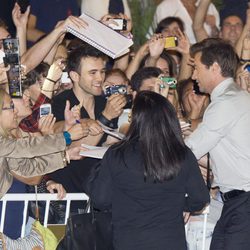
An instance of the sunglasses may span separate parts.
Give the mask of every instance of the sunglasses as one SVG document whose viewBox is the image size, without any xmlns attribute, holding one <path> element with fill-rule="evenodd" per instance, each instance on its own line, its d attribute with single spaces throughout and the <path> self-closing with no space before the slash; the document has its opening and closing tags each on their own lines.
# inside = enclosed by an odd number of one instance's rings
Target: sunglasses
<svg viewBox="0 0 250 250">
<path fill-rule="evenodd" d="M 10 107 L 3 107 L 2 110 L 14 110 L 15 107 L 13 102 L 11 102 L 10 105 Z"/>
</svg>

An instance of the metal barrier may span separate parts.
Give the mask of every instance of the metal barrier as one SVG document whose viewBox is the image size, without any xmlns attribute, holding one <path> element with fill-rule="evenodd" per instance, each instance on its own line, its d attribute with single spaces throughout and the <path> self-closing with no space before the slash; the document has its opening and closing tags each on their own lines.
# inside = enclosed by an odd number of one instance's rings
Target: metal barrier
<svg viewBox="0 0 250 250">
<path fill-rule="evenodd" d="M 46 228 L 48 224 L 48 220 L 50 201 L 58 201 L 57 194 L 43 193 L 38 193 L 37 195 L 34 193 L 22 193 L 14 194 L 16 193 L 12 193 L 10 194 L 5 194 L 5 196 L 1 198 L 2 204 L 1 220 L 0 227 L 0 232 L 3 232 L 4 224 L 5 221 L 6 205 L 8 201 L 23 201 L 24 203 L 23 216 L 23 220 L 21 232 L 21 237 L 24 237 L 27 218 L 28 206 L 28 202 L 37 200 L 38 201 L 44 201 L 46 202 L 45 211 L 44 221 L 44 225 Z M 82 201 L 87 200 L 90 198 L 84 193 L 67 193 L 65 198 L 59 201 L 66 201 L 66 208 L 64 225 L 66 225 L 68 217 L 69 217 L 71 200 L 72 201 Z"/>
</svg>

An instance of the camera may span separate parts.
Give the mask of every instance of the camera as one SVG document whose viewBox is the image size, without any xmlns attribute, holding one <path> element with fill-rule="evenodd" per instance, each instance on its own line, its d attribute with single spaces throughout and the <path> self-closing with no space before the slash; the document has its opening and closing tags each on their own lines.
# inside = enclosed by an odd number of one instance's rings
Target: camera
<svg viewBox="0 0 250 250">
<path fill-rule="evenodd" d="M 22 97 L 21 75 L 21 69 L 19 51 L 19 43 L 18 39 L 14 38 L 7 38 L 3 40 L 3 47 L 5 55 L 3 59 L 5 66 L 10 66 L 10 68 L 7 72 L 8 81 L 9 83 L 9 92 L 10 96 L 14 98 L 18 98 Z"/>
<path fill-rule="evenodd" d="M 105 91 L 104 92 L 105 96 L 108 97 L 112 95 L 113 94 L 121 94 L 126 95 L 127 93 L 127 86 L 125 85 L 114 85 L 112 86 L 106 87 Z"/>
<path fill-rule="evenodd" d="M 120 31 L 122 30 L 126 30 L 127 28 L 127 21 L 126 19 L 118 18 L 114 18 L 111 20 L 115 21 L 116 24 L 110 23 L 108 26 L 112 28 L 114 30 Z"/>
<path fill-rule="evenodd" d="M 120 94 L 125 95 L 127 102 L 127 103 L 123 108 L 123 109 L 127 109 L 132 107 L 132 101 L 133 99 L 131 94 L 128 94 L 127 90 L 127 86 L 125 85 L 112 85 L 114 86 L 109 86 L 105 88 L 104 94 L 106 98 L 112 95 L 113 94 Z"/>
<path fill-rule="evenodd" d="M 177 37 L 173 36 L 168 36 L 170 37 L 166 37 L 165 40 L 165 46 L 163 47 L 167 48 L 174 47 L 178 46 L 178 41 Z"/>
<path fill-rule="evenodd" d="M 176 89 L 177 81 L 175 78 L 162 76 L 158 78 L 160 79 L 160 80 L 170 86 L 169 87 L 169 88 L 174 89 Z M 164 85 L 160 85 L 160 88 L 164 88 L 165 87 Z"/>
</svg>

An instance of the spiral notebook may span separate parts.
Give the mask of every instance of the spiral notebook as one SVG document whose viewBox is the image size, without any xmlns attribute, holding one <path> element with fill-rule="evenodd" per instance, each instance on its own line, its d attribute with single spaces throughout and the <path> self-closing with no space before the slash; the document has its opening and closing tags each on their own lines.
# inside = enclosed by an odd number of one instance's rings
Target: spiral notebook
<svg viewBox="0 0 250 250">
<path fill-rule="evenodd" d="M 89 24 L 87 28 L 78 28 L 70 26 L 71 25 L 67 26 L 67 31 L 71 33 L 82 40 L 96 48 L 104 53 L 114 59 L 123 55 L 129 52 L 129 47 L 133 45 L 132 39 L 129 39 L 98 21 L 91 17 L 83 13 L 80 17 Z"/>
</svg>

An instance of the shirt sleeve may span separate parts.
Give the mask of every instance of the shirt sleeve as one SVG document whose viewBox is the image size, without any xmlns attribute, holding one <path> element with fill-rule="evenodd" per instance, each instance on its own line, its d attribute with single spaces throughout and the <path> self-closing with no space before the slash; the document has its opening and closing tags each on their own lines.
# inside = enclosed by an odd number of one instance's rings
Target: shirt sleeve
<svg viewBox="0 0 250 250">
<path fill-rule="evenodd" d="M 230 104 L 230 100 L 226 100 L 222 101 L 216 102 L 210 104 L 205 113 L 202 122 L 192 134 L 187 138 L 185 140 L 186 145 L 190 148 L 195 155 L 198 160 L 216 146 L 219 141 L 227 134 L 237 121 L 240 115 L 240 113 L 236 111 L 232 104 Z M 232 117 L 232 112 L 234 114 Z"/>
<path fill-rule="evenodd" d="M 189 167 L 188 172 L 188 176 L 186 184 L 186 193 L 187 195 L 186 200 L 185 211 L 192 212 L 199 211 L 204 208 L 206 204 L 210 203 L 210 197 L 208 189 L 206 186 L 201 174 L 198 164 L 193 153 L 189 150 L 187 161 Z"/>
<path fill-rule="evenodd" d="M 111 208 L 112 200 L 112 178 L 110 170 L 110 163 L 109 158 L 110 160 L 110 154 L 109 150 L 108 150 L 103 159 L 99 164 L 97 168 L 96 175 L 94 179 L 90 185 L 90 196 L 92 200 L 94 207 L 99 209 L 102 210 L 107 210 Z"/>
<path fill-rule="evenodd" d="M 31 158 L 35 157 L 49 154 L 54 153 L 65 150 L 66 146 L 65 140 L 63 134 L 61 133 L 59 134 L 51 135 L 36 137 L 30 137 L 18 139 L 13 139 L 0 137 L 1 144 L 0 157 L 19 158 Z"/>
<path fill-rule="evenodd" d="M 39 132 L 38 125 L 40 109 L 41 104 L 50 103 L 50 99 L 43 94 L 41 93 L 38 98 L 36 102 L 32 108 L 32 114 L 31 114 L 23 119 L 20 123 L 19 126 L 23 131 L 28 132 L 33 132 L 31 133 Z"/>
</svg>

